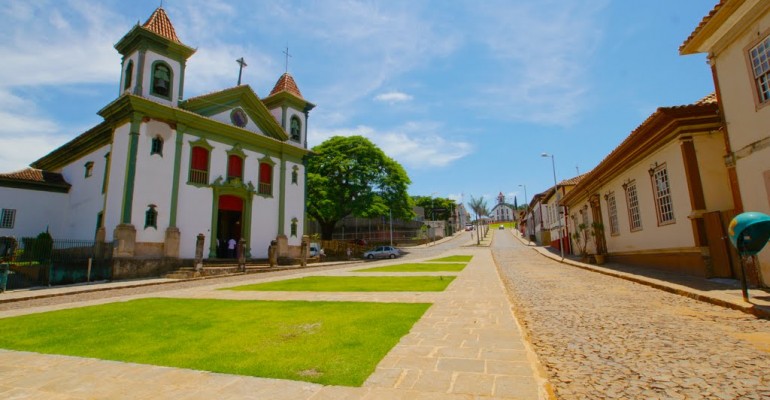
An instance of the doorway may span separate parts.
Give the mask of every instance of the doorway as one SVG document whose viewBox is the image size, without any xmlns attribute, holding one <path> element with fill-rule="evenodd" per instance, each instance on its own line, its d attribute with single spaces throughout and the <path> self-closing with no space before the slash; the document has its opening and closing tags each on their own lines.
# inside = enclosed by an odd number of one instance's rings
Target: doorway
<svg viewBox="0 0 770 400">
<path fill-rule="evenodd" d="M 223 195 L 219 197 L 217 221 L 217 250 L 216 252 L 217 258 L 233 258 L 235 255 L 228 242 L 232 239 L 237 243 L 243 236 L 243 199 L 230 195 Z"/>
</svg>

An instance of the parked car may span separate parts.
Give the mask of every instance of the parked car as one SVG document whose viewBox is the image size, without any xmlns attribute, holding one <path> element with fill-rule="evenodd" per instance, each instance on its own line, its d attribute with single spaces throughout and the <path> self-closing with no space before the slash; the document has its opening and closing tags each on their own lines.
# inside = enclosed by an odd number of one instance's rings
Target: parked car
<svg viewBox="0 0 770 400">
<path fill-rule="evenodd" d="M 310 243 L 309 248 L 309 256 L 311 257 L 315 257 L 319 255 L 321 251 L 320 245 L 317 243 Z"/>
<path fill-rule="evenodd" d="M 498 229 L 500 230 L 504 230 L 505 228 L 503 224 L 501 224 Z"/>
<path fill-rule="evenodd" d="M 374 249 L 368 251 L 364 253 L 363 257 L 369 259 L 380 258 L 395 258 L 401 255 L 400 250 L 394 247 L 390 246 L 379 246 Z"/>
<path fill-rule="evenodd" d="M 474 226 L 472 225 L 466 225 L 465 229 L 466 231 L 470 231 L 474 230 Z"/>
</svg>

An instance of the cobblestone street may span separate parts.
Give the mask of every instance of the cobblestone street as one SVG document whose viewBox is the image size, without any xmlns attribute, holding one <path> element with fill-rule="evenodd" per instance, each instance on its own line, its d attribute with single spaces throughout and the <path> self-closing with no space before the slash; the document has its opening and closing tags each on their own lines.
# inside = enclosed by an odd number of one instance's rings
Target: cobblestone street
<svg viewBox="0 0 770 400">
<path fill-rule="evenodd" d="M 530 335 L 531 340 L 559 399 L 770 399 L 770 322 L 736 311 L 697 301 L 624 280 L 561 264 L 538 254 L 506 233 L 496 236 L 492 251 L 509 292 L 518 318 Z"/>
</svg>

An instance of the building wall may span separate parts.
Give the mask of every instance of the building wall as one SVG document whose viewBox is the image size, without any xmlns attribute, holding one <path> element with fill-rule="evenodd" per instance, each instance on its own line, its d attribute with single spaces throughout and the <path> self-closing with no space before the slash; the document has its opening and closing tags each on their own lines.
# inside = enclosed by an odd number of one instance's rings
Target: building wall
<svg viewBox="0 0 770 400">
<path fill-rule="evenodd" d="M 0 236 L 12 236 L 18 238 L 36 236 L 47 229 L 54 238 L 66 238 L 64 213 L 62 213 L 62 205 L 68 203 L 68 194 L 15 188 L 0 187 L 0 209 L 16 209 L 14 227 L 10 229 L 6 228 L 0 228 Z"/>
<path fill-rule="evenodd" d="M 102 191 L 106 161 L 105 156 L 109 151 L 110 146 L 105 146 L 89 154 L 74 161 L 62 169 L 61 173 L 65 180 L 72 185 L 70 189 L 67 203 L 64 231 L 67 239 L 84 240 L 93 240 L 96 232 L 97 214 L 102 210 L 104 202 Z M 85 177 L 85 165 L 89 162 L 93 162 L 91 177 Z M 62 205 L 57 206 L 62 211 Z"/>
<path fill-rule="evenodd" d="M 703 135 L 695 136 L 693 139 L 698 161 L 698 167 L 702 184 L 707 211 L 721 211 L 734 209 L 727 170 L 722 162 L 725 151 L 724 137 L 722 132 L 713 132 L 707 135 Z"/>
<path fill-rule="evenodd" d="M 732 151 L 736 153 L 736 170 L 744 211 L 756 211 L 770 214 L 770 182 L 765 178 L 770 172 L 770 149 L 767 145 L 770 138 L 770 103 L 759 104 L 750 60 L 747 55 L 751 47 L 770 35 L 770 12 L 766 12 L 755 21 L 737 29 L 741 32 L 727 46 L 716 53 L 712 61 L 716 67 L 722 105 L 727 125 Z M 764 285 L 770 286 L 770 250 L 768 246 L 758 255 Z M 765 147 L 753 150 L 748 146 L 764 140 Z"/>
<path fill-rule="evenodd" d="M 172 183 L 173 181 L 176 131 L 166 123 L 154 120 L 141 123 L 138 141 L 136 167 L 132 207 L 132 223 L 136 230 L 136 242 L 156 242 L 163 243 L 165 239 L 165 233 L 170 221 Z M 145 217 L 150 205 L 154 205 L 157 212 L 157 227 L 145 227 Z M 163 147 L 162 154 L 151 154 L 152 139 L 159 136 L 163 139 Z"/>
<path fill-rule="evenodd" d="M 114 129 L 110 157 L 110 161 L 106 205 L 104 213 L 104 224 L 106 231 L 106 240 L 111 241 L 113 237 L 112 233 L 117 225 L 121 223 L 123 196 L 125 184 L 129 140 L 130 122 L 118 126 Z"/>
</svg>

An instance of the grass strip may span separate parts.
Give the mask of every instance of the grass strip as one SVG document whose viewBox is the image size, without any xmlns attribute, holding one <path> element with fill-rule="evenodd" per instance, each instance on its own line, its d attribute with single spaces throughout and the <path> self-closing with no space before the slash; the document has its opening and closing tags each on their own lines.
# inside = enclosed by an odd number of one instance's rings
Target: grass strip
<svg viewBox="0 0 770 400">
<path fill-rule="evenodd" d="M 331 385 L 360 386 L 374 370 L 377 364 L 424 313 L 431 304 L 340 302 L 268 301 L 244 301 L 197 299 L 140 299 L 131 301 L 34 314 L 2 319 L 0 326 L 0 347 L 7 349 L 94 358 L 271 378 L 298 380 Z"/>
<path fill-rule="evenodd" d="M 455 277 L 437 276 L 388 277 L 327 276 L 311 276 L 300 278 L 233 287 L 221 290 L 252 291 L 299 291 L 322 292 L 390 292 L 413 291 L 443 291 L 452 281 Z"/>
<path fill-rule="evenodd" d="M 473 257 L 474 256 L 468 255 L 457 255 L 453 256 L 449 256 L 441 258 L 430 260 L 427 261 L 431 262 L 470 262 Z"/>
<path fill-rule="evenodd" d="M 467 264 L 463 263 L 404 263 L 406 264 L 401 264 L 357 270 L 354 272 L 451 272 L 462 271 Z"/>
</svg>

